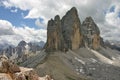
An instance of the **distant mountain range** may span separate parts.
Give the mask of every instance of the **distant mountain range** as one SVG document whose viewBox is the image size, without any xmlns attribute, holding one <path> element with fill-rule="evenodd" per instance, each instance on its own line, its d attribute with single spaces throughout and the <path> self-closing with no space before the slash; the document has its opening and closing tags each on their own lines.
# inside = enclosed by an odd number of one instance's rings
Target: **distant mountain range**
<svg viewBox="0 0 120 80">
<path fill-rule="evenodd" d="M 8 44 L 4 44 L 0 45 L 0 54 L 5 54 L 8 58 L 15 59 L 20 59 L 20 62 L 25 60 L 28 54 L 29 56 L 31 53 L 35 53 L 34 54 L 38 51 L 41 51 L 45 43 L 43 42 L 45 41 L 35 42 L 31 42 L 27 43 L 24 41 L 20 41 L 17 46 L 10 45 Z"/>
<path fill-rule="evenodd" d="M 114 49 L 120 51 L 120 41 L 105 41 L 105 45 L 112 49 Z"/>
</svg>

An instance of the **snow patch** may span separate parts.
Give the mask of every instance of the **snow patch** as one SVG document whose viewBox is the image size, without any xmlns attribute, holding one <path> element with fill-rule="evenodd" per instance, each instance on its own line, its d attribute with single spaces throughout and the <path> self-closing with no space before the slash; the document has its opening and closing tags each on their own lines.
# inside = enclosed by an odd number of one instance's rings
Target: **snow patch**
<svg viewBox="0 0 120 80">
<path fill-rule="evenodd" d="M 81 63 L 85 65 L 85 62 L 82 60 L 76 57 L 75 56 L 75 60 L 76 60 Z"/>
<path fill-rule="evenodd" d="M 90 58 L 90 61 L 94 62 L 92 63 L 97 63 L 98 61 L 96 59 L 92 58 Z"/>
<path fill-rule="evenodd" d="M 76 71 L 83 74 L 85 73 L 83 67 L 79 68 L 77 68 Z"/>
<path fill-rule="evenodd" d="M 30 49 L 29 45 L 26 45 L 25 47 L 26 51 L 25 49 L 25 54 L 28 54 Z"/>
<path fill-rule="evenodd" d="M 113 57 L 112 56 L 112 60 L 115 60 L 117 58 Z"/>
<path fill-rule="evenodd" d="M 105 63 L 109 64 L 113 64 L 113 61 L 99 53 L 100 52 L 94 51 L 96 50 L 89 49 L 90 51 L 94 53 L 95 56 L 99 58 L 99 60 Z"/>
<path fill-rule="evenodd" d="M 109 64 L 120 67 L 120 60 L 119 57 L 120 59 L 119 55 L 118 57 L 112 57 L 112 60 L 106 57 L 100 53 L 92 49 L 87 48 L 89 49 L 87 50 L 90 50 L 100 61 L 104 63 Z"/>
</svg>

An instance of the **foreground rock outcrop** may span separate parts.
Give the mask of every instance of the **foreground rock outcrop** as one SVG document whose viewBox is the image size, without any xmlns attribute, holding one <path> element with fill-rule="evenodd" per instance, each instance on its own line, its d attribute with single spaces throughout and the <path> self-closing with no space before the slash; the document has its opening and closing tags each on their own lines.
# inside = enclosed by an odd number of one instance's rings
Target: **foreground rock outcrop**
<svg viewBox="0 0 120 80">
<path fill-rule="evenodd" d="M 1 55 L 3 56 L 0 56 L 0 80 L 54 80 L 52 79 L 51 78 L 49 75 L 47 75 L 44 77 L 39 77 L 35 71 L 31 68 L 28 68 L 20 67 L 13 63 L 9 61 L 7 57 L 5 55 Z"/>
</svg>

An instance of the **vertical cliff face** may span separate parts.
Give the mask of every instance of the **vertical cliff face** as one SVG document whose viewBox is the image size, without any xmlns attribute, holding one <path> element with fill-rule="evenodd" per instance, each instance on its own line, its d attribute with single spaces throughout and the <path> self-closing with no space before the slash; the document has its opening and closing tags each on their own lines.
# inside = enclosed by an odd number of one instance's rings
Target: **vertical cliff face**
<svg viewBox="0 0 120 80">
<path fill-rule="evenodd" d="M 77 11 L 75 7 L 74 7 L 69 11 L 68 11 L 64 17 L 63 17 L 61 21 L 62 21 L 62 25 L 61 23 L 62 27 L 62 32 L 64 39 L 65 42 L 68 48 L 74 50 L 74 49 L 78 49 L 80 47 L 82 38 L 80 31 L 81 24 L 78 16 Z"/>
<path fill-rule="evenodd" d="M 96 34 L 92 35 L 94 36 L 93 39 L 92 48 L 95 49 L 99 49 L 100 47 L 100 36 Z"/>
<path fill-rule="evenodd" d="M 103 39 L 100 36 L 100 31 L 98 27 L 95 23 L 91 17 L 88 17 L 83 21 L 82 26 L 80 20 L 78 16 L 77 11 L 75 7 L 74 7 L 70 9 L 60 21 L 60 17 L 58 16 L 59 15 L 55 16 L 54 20 L 52 19 L 48 21 L 47 34 L 47 42 L 45 47 L 46 51 L 53 51 L 60 50 L 64 51 L 69 49 L 74 50 L 78 49 L 81 47 L 79 46 L 84 46 L 95 49 L 99 49 L 100 46 L 105 42 L 101 41 Z"/>
<path fill-rule="evenodd" d="M 82 33 L 84 37 L 84 42 L 86 47 L 87 46 L 94 49 L 98 49 L 100 46 L 100 41 L 101 43 L 100 39 L 101 39 L 100 35 L 100 31 L 98 27 L 95 23 L 91 17 L 88 17 L 83 21 L 82 26 Z"/>
</svg>

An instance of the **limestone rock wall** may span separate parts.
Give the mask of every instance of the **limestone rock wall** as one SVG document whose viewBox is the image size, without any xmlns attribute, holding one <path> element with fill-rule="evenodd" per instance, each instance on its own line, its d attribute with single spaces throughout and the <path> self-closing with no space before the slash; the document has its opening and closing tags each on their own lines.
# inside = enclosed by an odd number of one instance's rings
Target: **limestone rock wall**
<svg viewBox="0 0 120 80">
<path fill-rule="evenodd" d="M 81 24 L 79 19 L 78 16 L 77 11 L 75 7 L 72 8 L 72 9 L 68 11 L 64 17 L 60 20 L 60 18 L 57 14 L 57 16 L 55 16 L 54 20 L 52 19 L 48 21 L 47 34 L 47 41 L 45 47 L 46 51 L 53 51 L 60 50 L 64 51 L 68 49 L 73 49 L 71 50 L 78 49 L 80 47 L 82 39 L 82 36 L 80 32 L 80 28 Z"/>
<path fill-rule="evenodd" d="M 61 23 L 62 27 L 62 32 L 64 39 L 65 42 L 68 48 L 74 50 L 74 49 L 78 49 L 80 47 L 82 39 L 82 36 L 80 30 L 81 25 L 80 20 L 78 16 L 77 11 L 75 7 L 72 8 L 72 9 L 68 11 L 64 17 L 63 17 L 61 21 L 62 21 L 62 25 Z"/>
<path fill-rule="evenodd" d="M 100 31 L 98 27 L 92 18 L 93 17 L 88 17 L 83 21 L 82 26 L 82 33 L 84 37 L 83 39 L 85 44 L 87 45 L 85 46 L 87 46 L 94 49 L 99 49 L 103 41 L 100 40 L 102 40 L 100 36 Z"/>
<path fill-rule="evenodd" d="M 61 50 L 62 49 L 62 45 L 65 45 L 61 43 L 63 43 L 63 40 L 61 28 L 61 21 L 59 16 L 57 16 L 59 15 L 55 16 L 54 20 L 52 19 L 48 21 L 47 34 L 47 42 L 45 46 L 46 50 L 46 51 L 50 51 Z"/>
<path fill-rule="evenodd" d="M 104 43 L 103 40 L 100 36 L 100 31 L 98 27 L 92 18 L 93 17 L 88 17 L 84 20 L 82 24 L 81 24 L 80 20 L 78 16 L 77 9 L 74 7 L 70 9 L 65 15 L 64 17 L 63 15 L 62 19 L 58 16 L 59 15 L 55 16 L 54 20 L 52 19 L 48 21 L 47 32 L 47 41 L 45 47 L 46 51 L 57 51 L 55 50 L 67 51 L 69 49 L 74 50 L 78 49 L 82 46 L 85 47 L 85 46 L 95 49 L 99 49 L 101 45 L 105 44 Z"/>
</svg>

